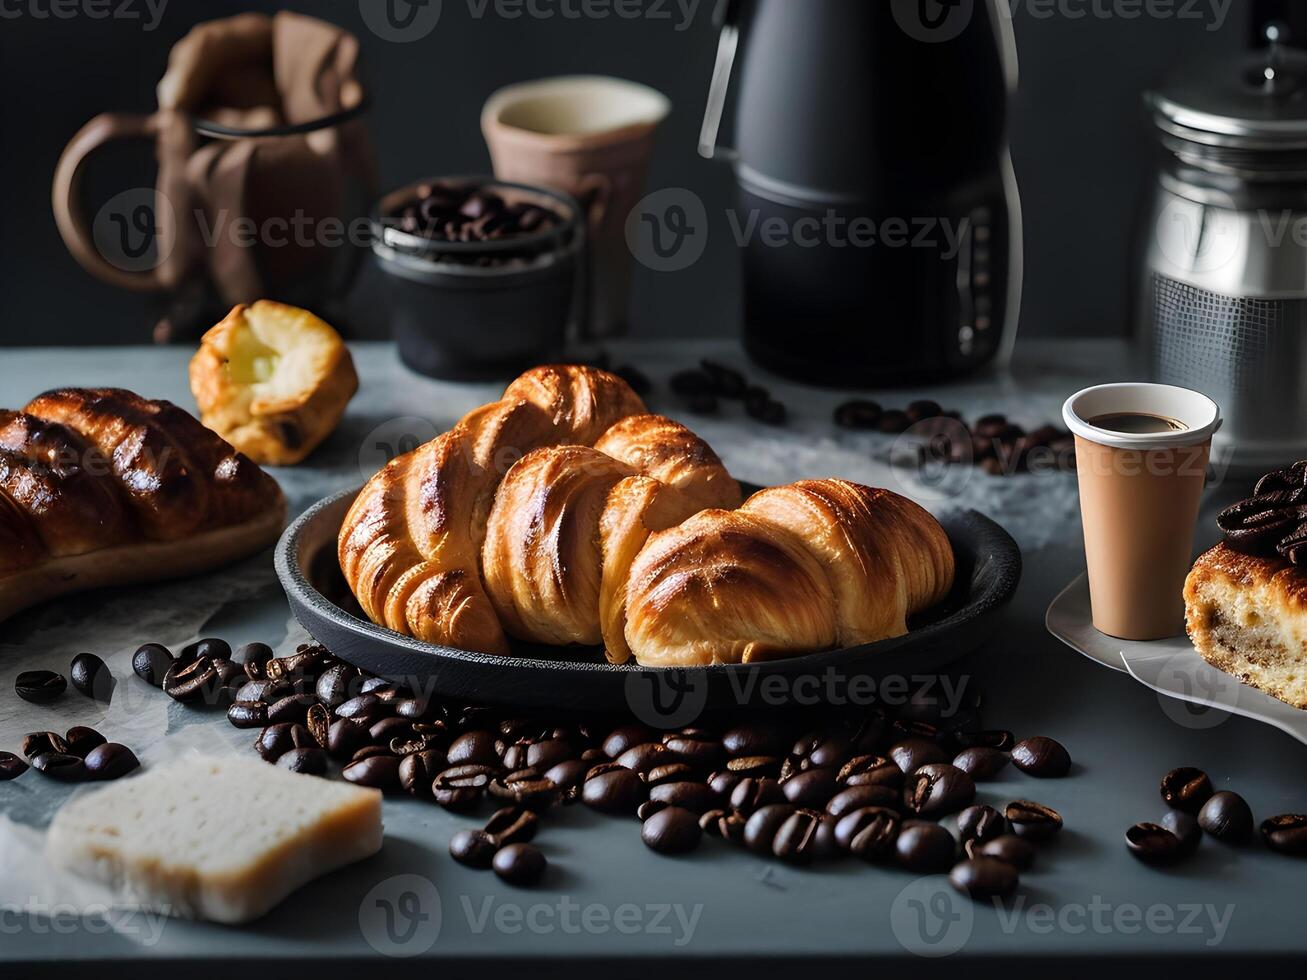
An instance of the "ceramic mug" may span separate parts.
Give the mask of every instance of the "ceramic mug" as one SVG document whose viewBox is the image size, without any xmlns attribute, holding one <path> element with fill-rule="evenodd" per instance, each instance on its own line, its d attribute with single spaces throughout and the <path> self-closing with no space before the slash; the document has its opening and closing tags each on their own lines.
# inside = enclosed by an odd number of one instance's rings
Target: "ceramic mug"
<svg viewBox="0 0 1307 980">
<path fill-rule="evenodd" d="M 585 338 L 609 337 L 623 332 L 628 322 L 631 258 L 625 242 L 625 222 L 642 195 L 657 128 L 670 110 L 670 101 L 656 90 L 634 82 L 602 76 L 566 76 L 513 85 L 493 93 L 483 108 L 482 125 L 497 179 L 554 188 L 577 199 L 588 214 L 590 233 L 588 307 L 581 329 Z"/>
</svg>

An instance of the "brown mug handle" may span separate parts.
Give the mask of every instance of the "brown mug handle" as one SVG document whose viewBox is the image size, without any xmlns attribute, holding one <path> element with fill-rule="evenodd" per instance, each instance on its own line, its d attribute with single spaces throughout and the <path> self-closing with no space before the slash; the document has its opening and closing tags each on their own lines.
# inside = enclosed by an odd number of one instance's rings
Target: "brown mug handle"
<svg viewBox="0 0 1307 980">
<path fill-rule="evenodd" d="M 81 208 L 80 191 L 85 167 L 94 152 L 111 141 L 127 138 L 156 138 L 166 121 L 161 113 L 147 116 L 117 113 L 104 113 L 89 121 L 67 144 L 56 166 L 52 189 L 52 203 L 57 227 L 66 247 L 83 268 L 106 283 L 125 289 L 142 292 L 168 290 L 173 284 L 167 270 L 167 263 L 161 260 L 154 268 L 136 271 L 118 267 L 105 258 L 95 244 L 93 232 Z M 161 255 L 172 251 L 171 245 L 175 245 L 176 223 L 169 209 L 158 207 L 156 200 L 155 215 L 157 240 Z"/>
</svg>

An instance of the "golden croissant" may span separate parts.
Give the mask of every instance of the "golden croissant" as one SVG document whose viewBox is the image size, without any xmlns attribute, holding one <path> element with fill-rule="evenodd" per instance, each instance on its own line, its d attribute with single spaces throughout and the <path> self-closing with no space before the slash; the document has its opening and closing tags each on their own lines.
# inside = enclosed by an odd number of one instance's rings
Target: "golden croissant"
<svg viewBox="0 0 1307 980">
<path fill-rule="evenodd" d="M 273 478 L 182 409 L 165 401 L 152 401 L 121 389 L 61 389 L 38 396 L 20 412 L 0 411 L 0 620 L 23 608 L 64 593 L 102 586 L 160 580 L 211 568 L 261 550 L 277 538 L 285 518 L 285 499 Z"/>
<path fill-rule="evenodd" d="M 652 414 L 620 378 L 595 369 L 563 366 L 534 369 L 513 383 L 500 401 L 468 413 L 452 430 L 385 467 L 360 491 L 338 535 L 340 565 L 364 612 L 379 624 L 432 643 L 491 653 L 507 653 L 509 637 L 550 645 L 603 643 L 609 659 L 653 666 L 747 662 L 878 640 L 906 633 L 908 617 L 939 602 L 953 586 L 953 553 L 943 529 L 926 511 L 898 495 L 836 480 L 812 481 L 760 492 L 741 507 L 741 491 L 710 447 L 686 427 Z"/>
</svg>

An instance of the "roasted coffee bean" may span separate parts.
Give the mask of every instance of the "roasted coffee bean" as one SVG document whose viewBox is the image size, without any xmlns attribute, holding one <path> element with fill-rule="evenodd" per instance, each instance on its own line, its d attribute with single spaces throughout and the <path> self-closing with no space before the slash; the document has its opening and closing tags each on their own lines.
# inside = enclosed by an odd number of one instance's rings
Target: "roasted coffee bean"
<svg viewBox="0 0 1307 980">
<path fill-rule="evenodd" d="M 294 748 L 285 753 L 278 758 L 276 765 L 292 772 L 308 775 L 319 776 L 325 775 L 327 771 L 327 757 L 325 752 L 315 745 L 310 747 Z"/>
<path fill-rule="evenodd" d="M 29 766 L 23 759 L 11 752 L 0 752 L 0 782 L 14 779 L 26 772 Z"/>
<path fill-rule="evenodd" d="M 397 776 L 401 788 L 409 795 L 422 799 L 431 799 L 432 787 L 435 778 L 448 767 L 447 759 L 442 752 L 429 750 L 399 757 Z"/>
<path fill-rule="evenodd" d="M 964 843 L 970 839 L 982 843 L 1006 834 L 1006 818 L 992 807 L 981 804 L 967 807 L 959 813 L 957 819 L 959 836 Z"/>
<path fill-rule="evenodd" d="M 636 815 L 637 819 L 643 822 L 655 814 L 668 807 L 669 804 L 661 800 L 645 800 L 636 808 Z"/>
<path fill-rule="evenodd" d="M 60 674 L 46 670 L 32 670 L 19 673 L 15 680 L 15 693 L 24 700 L 33 703 L 49 703 L 63 694 L 67 686 L 67 680 Z"/>
<path fill-rule="evenodd" d="M 112 780 L 117 779 L 137 769 L 140 764 L 136 756 L 127 746 L 111 742 L 106 742 L 91 749 L 85 757 L 85 768 L 89 778 L 99 780 Z"/>
<path fill-rule="evenodd" d="M 202 638 L 183 647 L 178 653 L 176 659 L 183 663 L 189 663 L 202 658 L 215 659 L 230 659 L 232 654 L 231 646 L 225 641 L 219 638 Z"/>
<path fill-rule="evenodd" d="M 1029 869 L 1035 860 L 1036 848 L 1030 841 L 1011 834 L 1006 834 L 992 840 L 983 842 L 969 842 L 966 848 L 969 857 L 985 856 L 1004 861 L 1012 865 L 1020 871 Z"/>
<path fill-rule="evenodd" d="M 975 899 L 987 899 L 1005 897 L 1013 893 L 1019 884 L 1019 876 L 1016 868 L 1007 862 L 983 855 L 958 863 L 949 874 L 950 883 L 956 890 Z"/>
<path fill-rule="evenodd" d="M 684 781 L 693 779 L 695 771 L 693 767 L 685 763 L 673 763 L 652 768 L 645 776 L 645 781 L 649 786 L 653 786 Z"/>
<path fill-rule="evenodd" d="M 274 652 L 268 644 L 256 641 L 245 644 L 236 650 L 232 659 L 240 664 L 247 677 L 252 680 L 266 679 L 266 666 L 275 656 Z"/>
<path fill-rule="evenodd" d="M 911 402 L 907 407 L 905 412 L 909 419 L 914 423 L 937 418 L 943 416 L 944 410 L 936 401 L 926 399 Z"/>
<path fill-rule="evenodd" d="M 431 735 L 420 735 L 415 732 L 408 735 L 397 735 L 390 740 L 388 746 L 392 754 L 401 757 L 430 750 L 437 747 L 441 740 L 439 736 Z"/>
<path fill-rule="evenodd" d="M 90 751 L 99 746 L 106 744 L 107 740 L 101 733 L 92 728 L 85 726 L 75 726 L 66 732 L 64 738 L 67 748 L 67 752 L 85 759 Z"/>
<path fill-rule="evenodd" d="M 1011 760 L 1009 755 L 999 750 L 983 746 L 976 746 L 961 750 L 951 764 L 972 776 L 974 780 L 984 780 L 992 778 L 1004 769 Z"/>
<path fill-rule="evenodd" d="M 455 811 L 470 809 L 480 801 L 495 773 L 491 767 L 470 764 L 452 766 L 439 774 L 433 782 L 432 792 L 435 802 L 448 809 Z"/>
<path fill-rule="evenodd" d="M 825 808 L 839 788 L 837 783 L 835 770 L 830 768 L 812 768 L 795 775 L 780 785 L 788 802 L 797 806 L 820 810 Z"/>
<path fill-rule="evenodd" d="M 240 665 L 230 660 L 214 659 L 213 664 L 217 676 L 214 688 L 214 703 L 228 703 L 234 699 L 238 691 L 247 683 L 248 679 Z"/>
<path fill-rule="evenodd" d="M 30 733 L 24 736 L 21 748 L 23 756 L 30 760 L 37 755 L 48 753 L 63 754 L 71 754 L 69 745 L 64 737 L 54 732 L 45 731 Z"/>
<path fill-rule="evenodd" d="M 934 763 L 923 766 L 907 777 L 904 788 L 904 803 L 906 809 L 920 816 L 936 818 L 958 811 L 970 805 L 974 801 L 976 790 L 974 782 L 970 776 L 961 770 L 947 763 Z"/>
<path fill-rule="evenodd" d="M 895 852 L 898 864 L 908 870 L 922 874 L 944 873 L 952 868 L 957 859 L 957 844 L 948 830 L 937 824 L 915 821 L 902 827 L 895 841 Z"/>
<path fill-rule="evenodd" d="M 338 662 L 320 647 L 312 647 L 301 648 L 291 655 L 270 660 L 265 667 L 266 676 L 270 678 L 309 678 L 315 682 L 322 672 Z"/>
<path fill-rule="evenodd" d="M 447 752 L 451 765 L 474 765 L 500 767 L 501 761 L 495 746 L 496 739 L 493 732 L 483 729 L 464 733 L 452 741 Z"/>
<path fill-rule="evenodd" d="M 1004 812 L 1013 831 L 1017 836 L 1033 841 L 1041 841 L 1050 839 L 1062 829 L 1063 819 L 1057 811 L 1045 805 L 1025 800 L 1019 800 L 1009 803 Z"/>
<path fill-rule="evenodd" d="M 506 746 L 502 746 L 501 764 L 503 768 L 512 771 L 527 768 L 529 743 L 520 742 Z"/>
<path fill-rule="evenodd" d="M 1071 766 L 1071 759 L 1065 748 L 1055 740 L 1041 735 L 1019 741 L 1013 748 L 1011 754 L 1012 763 L 1023 772 L 1037 778 L 1060 778 L 1067 775 Z"/>
<path fill-rule="evenodd" d="M 346 664 L 337 664 L 326 669 L 315 681 L 315 693 L 318 700 L 329 709 L 335 709 L 357 694 L 352 688 L 361 683 L 361 678 L 356 669 Z"/>
<path fill-rule="evenodd" d="M 663 738 L 663 744 L 680 758 L 685 763 L 692 766 L 702 773 L 710 772 L 725 761 L 726 753 L 720 739 L 706 732 L 694 731 L 687 731 L 679 733 L 670 733 Z"/>
<path fill-rule="evenodd" d="M 522 770 L 492 779 L 487 788 L 490 793 L 498 798 L 538 812 L 544 811 L 558 802 L 561 795 L 556 785 L 533 769 Z"/>
<path fill-rule="evenodd" d="M 69 679 L 73 687 L 84 696 L 106 703 L 111 697 L 114 681 L 109 668 L 99 656 L 88 652 L 83 652 L 76 655 L 70 663 Z"/>
<path fill-rule="evenodd" d="M 1009 424 L 1006 416 L 999 414 L 985 415 L 977 420 L 973 427 L 973 431 L 979 438 L 996 438 L 1006 431 Z"/>
<path fill-rule="evenodd" d="M 889 728 L 889 719 L 881 709 L 873 709 L 846 721 L 844 728 L 851 756 L 857 758 L 868 756 L 883 758 L 878 751 Z"/>
<path fill-rule="evenodd" d="M 891 725 L 895 737 L 899 739 L 922 738 L 942 746 L 946 740 L 946 734 L 938 725 L 929 721 L 899 717 Z"/>
<path fill-rule="evenodd" d="M 529 886 L 538 882 L 545 873 L 547 862 L 542 852 L 532 844 L 517 843 L 501 848 L 494 856 L 492 866 L 497 875 L 506 882 L 518 886 Z"/>
<path fill-rule="evenodd" d="M 683 854 L 695 850 L 702 837 L 698 814 L 680 806 L 668 805 L 644 821 L 641 828 L 641 840 L 651 849 L 662 854 Z"/>
<path fill-rule="evenodd" d="M 746 822 L 745 816 L 738 811 L 725 809 L 715 809 L 702 814 L 699 821 L 701 830 L 707 835 L 738 843 L 742 841 Z"/>
<path fill-rule="evenodd" d="M 838 771 L 849 758 L 850 754 L 848 740 L 841 736 L 818 733 L 812 733 L 801 738 L 792 746 L 791 751 L 782 766 L 782 781 L 797 773 L 814 768 L 829 768 Z"/>
<path fill-rule="evenodd" d="M 1251 837 L 1254 829 L 1254 821 L 1251 809 L 1242 797 L 1232 791 L 1220 791 L 1213 794 L 1202 807 L 1198 814 L 1198 821 L 1201 828 L 1216 839 L 1229 843 L 1244 843 Z"/>
<path fill-rule="evenodd" d="M 919 737 L 912 737 L 894 744 L 888 751 L 889 756 L 905 774 L 916 772 L 924 765 L 936 763 L 947 763 L 948 756 L 939 744 L 932 740 Z"/>
<path fill-rule="evenodd" d="M 369 727 L 369 739 L 378 744 L 388 744 L 397 738 L 405 739 L 413 735 L 412 723 L 408 720 L 395 717 L 385 717 L 371 723 Z"/>
<path fill-rule="evenodd" d="M 779 775 L 781 764 L 781 758 L 770 756 L 744 756 L 730 759 L 727 763 L 727 770 L 743 777 L 749 776 L 758 777 L 766 776 L 775 778 Z"/>
<path fill-rule="evenodd" d="M 1129 828 L 1125 834 L 1125 842 L 1128 850 L 1134 857 L 1148 864 L 1161 865 L 1171 864 L 1179 860 L 1182 854 L 1182 848 L 1179 838 L 1169 830 L 1157 823 L 1146 822 L 1137 824 Z"/>
<path fill-rule="evenodd" d="M 684 761 L 679 755 L 658 741 L 635 746 L 623 753 L 615 760 L 618 764 L 643 775 L 655 767 L 672 763 Z"/>
<path fill-rule="evenodd" d="M 767 756 L 778 757 L 784 755 L 792 744 L 792 740 L 788 738 L 783 730 L 774 725 L 756 722 L 739 725 L 728 730 L 724 733 L 721 740 L 723 748 L 730 758 L 738 758 L 750 756 Z"/>
<path fill-rule="evenodd" d="M 786 818 L 777 829 L 772 842 L 772 853 L 781 860 L 793 864 L 807 864 L 816 858 L 820 847 L 818 837 L 825 817 L 818 811 L 806 808 L 798 808 Z"/>
<path fill-rule="evenodd" d="M 767 425 L 779 427 L 785 425 L 788 419 L 788 410 L 784 404 L 778 401 L 769 399 L 751 399 L 745 402 L 746 414 L 755 419 Z"/>
<path fill-rule="evenodd" d="M 365 745 L 353 753 L 349 758 L 349 762 L 356 762 L 375 757 L 394 757 L 393 753 L 391 753 L 388 746 L 380 745 Z"/>
<path fill-rule="evenodd" d="M 451 857 L 465 866 L 483 870 L 490 869 L 499 846 L 491 835 L 484 831 L 472 829 L 463 829 L 454 834 L 450 841 L 449 850 Z"/>
<path fill-rule="evenodd" d="M 220 682 L 220 675 L 212 660 L 206 656 L 188 660 L 179 657 L 169 669 L 164 678 L 162 688 L 167 695 L 180 703 L 193 704 L 203 702 L 211 704 L 217 701 Z"/>
<path fill-rule="evenodd" d="M 402 761 L 397 757 L 390 755 L 375 755 L 370 757 L 349 763 L 341 771 L 342 778 L 357 785 L 378 789 L 387 794 L 398 792 L 401 788 L 400 766 Z"/>
<path fill-rule="evenodd" d="M 280 699 L 268 706 L 267 711 L 268 724 L 295 723 L 303 724 L 306 720 L 308 709 L 317 703 L 313 695 L 307 694 L 292 694 Z"/>
<path fill-rule="evenodd" d="M 360 723 L 347 719 L 337 719 L 328 728 L 326 749 L 333 758 L 340 760 L 350 758 L 368 743 L 368 730 Z"/>
<path fill-rule="evenodd" d="M 1279 853 L 1294 856 L 1307 856 L 1307 815 L 1297 814 L 1284 814 L 1269 818 L 1262 823 L 1261 831 L 1269 847 Z"/>
<path fill-rule="evenodd" d="M 710 395 L 714 394 L 714 380 L 706 372 L 697 370 L 686 370 L 673 375 L 668 383 L 675 394 L 688 398 Z"/>
<path fill-rule="evenodd" d="M 746 778 L 740 774 L 726 770 L 719 770 L 708 777 L 707 784 L 724 798 L 729 799 L 736 787 Z"/>
<path fill-rule="evenodd" d="M 249 680 L 238 689 L 235 696 L 235 701 L 260 702 L 269 705 L 294 692 L 291 685 L 283 679 L 271 680 L 265 679 Z"/>
<path fill-rule="evenodd" d="M 720 363 L 705 359 L 700 362 L 700 366 L 704 374 L 709 378 L 712 385 L 712 391 L 720 397 L 730 399 L 739 399 L 744 396 L 747 386 L 747 380 L 741 372 Z"/>
<path fill-rule="evenodd" d="M 173 661 L 172 653 L 165 647 L 156 643 L 146 643 L 139 647 L 133 655 L 132 664 L 134 673 L 149 685 L 156 687 L 160 687 L 167 672 Z"/>
<path fill-rule="evenodd" d="M 546 771 L 544 776 L 556 785 L 566 798 L 569 793 L 575 794 L 584 780 L 586 774 L 592 766 L 582 759 L 570 759 L 557 764 Z"/>
<path fill-rule="evenodd" d="M 595 768 L 587 775 L 581 789 L 581 800 L 588 806 L 601 812 L 617 815 L 631 814 L 646 797 L 647 788 L 637 773 L 617 763 L 609 763 Z"/>
<path fill-rule="evenodd" d="M 577 753 L 569 739 L 565 738 L 551 738 L 530 744 L 527 749 L 527 764 L 542 771 L 547 770 L 560 763 L 574 757 Z"/>
<path fill-rule="evenodd" d="M 31 768 L 50 778 L 65 782 L 77 782 L 88 778 L 84 760 L 71 754 L 55 752 L 43 752 L 29 758 Z"/>
<path fill-rule="evenodd" d="M 1160 788 L 1162 798 L 1169 807 L 1196 815 L 1202 807 L 1211 797 L 1214 791 L 1210 779 L 1206 773 L 1194 767 L 1181 767 L 1172 770 L 1163 777 Z"/>
<path fill-rule="evenodd" d="M 1180 843 L 1181 857 L 1191 856 L 1199 848 L 1202 837 L 1202 830 L 1197 820 L 1193 815 L 1177 810 L 1172 810 L 1167 812 L 1160 822 L 1162 826 L 1176 836 Z"/>
<path fill-rule="evenodd" d="M 885 807 L 898 811 L 902 806 L 902 795 L 900 790 L 886 785 L 869 784 L 850 786 L 839 792 L 828 801 L 825 808 L 828 815 L 838 817 L 858 809 L 870 807 Z"/>
<path fill-rule="evenodd" d="M 834 422 L 839 427 L 853 430 L 874 431 L 878 429 L 883 412 L 882 408 L 878 403 L 868 400 L 852 400 L 837 407 L 834 413 Z"/>
<path fill-rule="evenodd" d="M 385 715 L 387 711 L 386 706 L 376 694 L 370 693 L 364 693 L 348 700 L 339 705 L 335 710 L 337 717 L 342 718 L 348 718 L 370 726 Z"/>
<path fill-rule="evenodd" d="M 236 700 L 228 707 L 227 716 L 229 723 L 236 728 L 260 728 L 265 726 L 269 723 L 268 710 L 268 705 L 261 701 L 246 701 Z"/>
<path fill-rule="evenodd" d="M 332 722 L 330 710 L 324 705 L 320 703 L 315 703 L 309 706 L 304 724 L 320 747 L 327 748 L 330 741 L 330 729 Z"/>
<path fill-rule="evenodd" d="M 519 806 L 508 806 L 496 811 L 486 823 L 484 829 L 499 846 L 530 842 L 536 835 L 539 824 L 539 818 L 536 812 L 528 808 Z"/>
<path fill-rule="evenodd" d="M 796 810 L 790 803 L 764 806 L 749 816 L 745 825 L 742 841 L 751 851 L 766 855 L 772 854 L 773 843 L 779 829 Z"/>
<path fill-rule="evenodd" d="M 875 785 L 887 786 L 897 789 L 902 785 L 904 772 L 894 761 L 883 756 L 872 754 L 865 754 L 852 758 L 840 768 L 837 777 L 838 782 L 848 787 Z"/>
<path fill-rule="evenodd" d="M 732 808 L 746 815 L 750 814 L 763 807 L 787 802 L 787 797 L 781 786 L 776 780 L 769 777 L 744 777 L 733 789 L 729 798 Z"/>
<path fill-rule="evenodd" d="M 397 716 L 413 721 L 424 721 L 439 725 L 441 732 L 445 731 L 445 721 L 434 718 L 438 711 L 438 705 L 434 702 L 424 698 L 405 698 L 393 702 L 392 709 Z"/>
<path fill-rule="evenodd" d="M 698 814 L 720 807 L 723 801 L 720 796 L 704 783 L 683 781 L 651 787 L 649 791 L 649 799 L 665 802 L 669 805 L 690 810 Z"/>
<path fill-rule="evenodd" d="M 977 731 L 954 731 L 950 737 L 958 749 L 981 748 L 993 749 L 1002 752 L 1011 752 L 1016 742 L 1015 737 L 1011 731 L 1003 730 L 981 730 Z"/>
<path fill-rule="evenodd" d="M 658 737 L 654 730 L 643 724 L 631 723 L 619 727 L 611 731 L 603 741 L 602 746 L 604 752 L 610 759 L 615 759 L 635 746 L 657 741 Z"/>
<path fill-rule="evenodd" d="M 880 432 L 888 434 L 900 434 L 906 431 L 912 425 L 905 412 L 895 409 L 883 411 L 877 427 Z"/>
<path fill-rule="evenodd" d="M 255 743 L 255 750 L 265 761 L 276 762 L 282 754 L 294 748 L 301 748 L 315 746 L 315 742 L 305 727 L 298 724 L 287 723 L 283 724 L 271 725 L 262 730 Z"/>
<path fill-rule="evenodd" d="M 898 813 L 892 809 L 871 807 L 853 811 L 840 818 L 835 826 L 835 841 L 840 848 L 863 860 L 874 862 L 888 860 L 895 855 L 896 842 L 901 826 L 901 819 Z"/>
</svg>

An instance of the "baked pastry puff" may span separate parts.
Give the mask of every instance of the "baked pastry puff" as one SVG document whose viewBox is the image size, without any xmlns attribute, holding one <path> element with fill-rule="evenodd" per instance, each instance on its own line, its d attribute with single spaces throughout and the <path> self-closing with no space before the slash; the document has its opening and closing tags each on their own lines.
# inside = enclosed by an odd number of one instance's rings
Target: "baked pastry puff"
<svg viewBox="0 0 1307 980">
<path fill-rule="evenodd" d="M 294 465 L 302 461 L 335 429 L 359 384 L 350 353 L 334 329 L 306 310 L 262 299 L 249 306 L 239 305 L 205 334 L 190 364 L 190 386 L 201 412 L 201 422 L 257 463 L 268 465 Z"/>
</svg>

